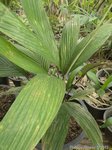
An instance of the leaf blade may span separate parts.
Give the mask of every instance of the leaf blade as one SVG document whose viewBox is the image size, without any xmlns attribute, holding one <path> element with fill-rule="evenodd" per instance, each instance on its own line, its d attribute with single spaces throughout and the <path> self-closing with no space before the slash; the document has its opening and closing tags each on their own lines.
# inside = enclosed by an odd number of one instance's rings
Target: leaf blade
<svg viewBox="0 0 112 150">
<path fill-rule="evenodd" d="M 105 120 L 104 124 L 101 125 L 100 128 L 112 127 L 112 117 L 108 117 L 110 118 L 107 118 L 107 120 Z"/>
<path fill-rule="evenodd" d="M 33 53 L 37 55 L 39 56 L 37 57 L 41 57 L 49 62 L 46 63 L 50 64 L 51 62 L 54 63 L 55 63 L 53 58 L 52 57 L 51 52 L 50 54 L 48 50 L 46 50 L 46 49 L 42 44 L 41 39 L 40 41 L 39 37 L 35 36 L 35 35 L 21 20 L 13 13 L 11 13 L 11 11 L 1 3 L 0 4 L 0 31 L 21 45 L 26 48 Z M 42 63 L 41 61 L 40 64 Z"/>
<path fill-rule="evenodd" d="M 102 26 L 98 28 L 82 40 L 77 46 L 74 51 L 73 57 L 72 57 L 70 66 L 66 70 L 67 74 L 70 71 L 74 70 L 76 68 L 86 61 L 100 48 L 109 37 L 111 35 L 112 31 L 112 25 L 110 24 L 106 24 L 102 25 Z"/>
<path fill-rule="evenodd" d="M 69 121 L 70 117 L 68 113 L 63 106 L 64 105 L 62 105 L 55 119 L 50 127 L 47 131 L 45 135 L 42 140 L 42 148 L 46 150 L 62 150 L 63 148 L 64 143 L 68 130 Z"/>
<path fill-rule="evenodd" d="M 52 122 L 58 111 L 61 105 L 64 95 L 65 89 L 65 85 L 63 81 L 54 77 L 50 77 L 50 76 L 44 74 L 40 74 L 31 80 L 23 90 L 22 90 L 20 94 L 3 120 L 0 124 L 0 149 L 6 149 L 4 150 L 14 149 L 16 148 L 17 150 L 24 149 L 24 150 L 33 149 L 34 147 L 40 140 Z"/>
<path fill-rule="evenodd" d="M 56 64 L 59 64 L 59 56 L 58 51 L 55 40 L 50 23 L 43 6 L 43 2 L 40 0 L 36 1 L 38 0 L 21 0 L 22 4 L 23 7 L 26 15 L 37 36 L 40 40 L 43 46 L 44 47 L 45 47 L 48 52 L 52 54 L 52 58 L 55 60 Z"/>
<path fill-rule="evenodd" d="M 16 76 L 24 75 L 27 73 L 25 71 L 12 63 L 7 59 L 4 57 L 0 55 L 0 77 Z"/>
<path fill-rule="evenodd" d="M 96 147 L 96 150 L 98 146 L 100 147 L 97 149 L 101 149 L 100 148 L 103 149 L 103 142 L 101 133 L 98 126 L 96 122 L 90 113 L 79 105 L 72 102 L 67 102 L 69 103 L 65 103 L 64 105 L 69 114 L 75 118 L 75 119 L 82 128 L 86 134 L 91 140 L 92 142 Z"/>
<path fill-rule="evenodd" d="M 65 70 L 68 66 L 74 51 L 75 46 L 76 47 L 78 39 L 80 27 L 79 22 L 79 18 L 73 18 L 73 19 L 66 23 L 66 24 L 63 30 L 61 39 L 60 44 L 60 63 L 61 69 L 64 73 L 65 71 Z"/>
<path fill-rule="evenodd" d="M 18 50 L 10 43 L 4 39 L 5 38 L 0 37 L 0 54 L 7 58 L 8 59 L 13 63 L 30 72 L 36 73 L 40 73 L 45 72 L 43 73 L 47 72 L 42 68 L 32 59 L 23 53 Z"/>
</svg>

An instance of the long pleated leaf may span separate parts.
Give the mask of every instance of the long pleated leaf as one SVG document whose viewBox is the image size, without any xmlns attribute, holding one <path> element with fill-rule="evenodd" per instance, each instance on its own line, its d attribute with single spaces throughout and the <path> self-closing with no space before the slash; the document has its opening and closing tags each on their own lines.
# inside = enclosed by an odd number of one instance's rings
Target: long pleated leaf
<svg viewBox="0 0 112 150">
<path fill-rule="evenodd" d="M 18 44 L 14 44 L 12 43 L 14 46 L 15 47 L 20 51 L 34 60 L 38 63 L 38 65 L 45 69 L 47 71 L 48 71 L 49 65 L 48 61 L 44 59 L 42 59 L 44 58 L 38 55 L 39 54 L 34 53 L 31 51 L 30 51 L 26 48 Z"/>
<path fill-rule="evenodd" d="M 43 57 L 43 60 L 48 60 L 49 63 L 55 63 L 55 61 L 50 52 L 49 49 L 46 48 L 43 44 L 39 37 L 38 37 L 29 29 L 28 28 L 15 14 L 10 12 L 10 10 L 1 3 L 0 4 L 0 31 L 2 32 L 8 36 L 21 45 L 31 51 L 35 54 L 35 52 L 37 56 L 38 54 L 38 57 Z M 47 37 L 45 34 L 46 38 L 47 40 Z M 39 62 L 42 63 L 44 62 Z"/>
<path fill-rule="evenodd" d="M 16 76 L 25 75 L 26 73 L 24 70 L 18 67 L 12 63 L 7 59 L 4 57 L 0 55 L 0 77 Z"/>
<path fill-rule="evenodd" d="M 50 127 L 46 133 L 42 140 L 42 149 L 45 150 L 62 150 L 63 148 L 64 143 L 68 130 L 70 116 L 69 115 L 65 108 L 64 108 L 62 104 L 62 108 L 61 106 L 59 113 L 58 111 L 58 114 Z"/>
<path fill-rule="evenodd" d="M 75 18 L 73 19 L 66 23 L 66 24 L 63 30 L 61 39 L 60 44 L 60 62 L 61 70 L 64 72 L 68 66 L 70 61 L 71 61 L 72 56 L 74 51 L 75 46 L 76 47 L 78 39 L 80 27 L 79 20 L 78 18 Z"/>
<path fill-rule="evenodd" d="M 55 77 L 46 75 L 44 74 L 40 74 L 32 79 L 20 93 L 3 120 L 0 124 L 0 150 L 33 150 L 33 149 L 40 140 L 47 130 L 58 112 L 64 97 L 65 89 L 65 85 L 63 81 Z"/>
<path fill-rule="evenodd" d="M 99 128 L 96 122 L 90 113 L 78 104 L 77 103 L 69 102 L 67 103 L 64 104 L 64 105 L 69 114 L 74 117 L 77 122 L 81 127 L 88 137 L 92 142 L 95 147 L 96 145 L 96 148 L 94 149 L 99 150 L 103 150 L 103 144 L 101 132 L 99 129 Z"/>
<path fill-rule="evenodd" d="M 21 0 L 23 8 L 24 8 L 26 15 L 31 25 L 37 36 L 40 40 L 42 44 L 51 55 L 52 53 L 52 56 L 57 64 L 59 64 L 59 56 L 57 47 L 55 41 L 51 26 L 50 25 L 49 20 L 44 9 L 43 5 L 43 1 L 41 0 Z"/>
<path fill-rule="evenodd" d="M 25 70 L 33 73 L 40 73 L 45 72 L 45 70 L 41 68 L 38 64 L 39 63 L 37 63 L 32 59 L 23 53 L 16 49 L 16 48 L 3 38 L 1 36 L 0 39 L 0 54 L 4 56 L 12 62 L 18 66 L 19 66 Z"/>
<path fill-rule="evenodd" d="M 103 25 L 94 31 L 82 40 L 77 46 L 74 50 L 74 52 L 73 56 L 71 60 L 71 63 L 69 67 L 68 69 L 67 67 L 65 72 L 70 72 L 68 71 L 73 70 L 89 59 L 105 42 L 108 39 L 112 32 L 112 24 L 105 24 Z"/>
</svg>

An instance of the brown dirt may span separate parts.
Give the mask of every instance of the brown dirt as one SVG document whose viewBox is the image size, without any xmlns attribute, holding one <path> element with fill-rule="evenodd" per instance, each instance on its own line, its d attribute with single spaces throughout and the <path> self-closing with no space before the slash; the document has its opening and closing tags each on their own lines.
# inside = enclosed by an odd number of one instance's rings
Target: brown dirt
<svg viewBox="0 0 112 150">
<path fill-rule="evenodd" d="M 0 121 L 1 121 L 7 112 L 14 101 L 15 99 L 15 95 L 4 95 L 0 96 Z M 4 91 L 8 90 L 8 87 L 0 87 L 0 94 L 3 90 Z"/>
<path fill-rule="evenodd" d="M 68 143 L 73 140 L 77 137 L 78 137 L 78 136 L 82 131 L 82 130 L 79 125 L 78 125 L 74 119 L 75 118 L 71 118 L 70 121 L 69 125 L 68 134 L 65 141 L 65 144 Z"/>
</svg>

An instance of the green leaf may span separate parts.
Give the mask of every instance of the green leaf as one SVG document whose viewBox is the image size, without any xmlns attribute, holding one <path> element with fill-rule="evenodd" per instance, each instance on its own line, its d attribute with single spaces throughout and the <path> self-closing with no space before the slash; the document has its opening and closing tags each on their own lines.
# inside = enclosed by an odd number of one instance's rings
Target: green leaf
<svg viewBox="0 0 112 150">
<path fill-rule="evenodd" d="M 109 37 L 111 35 L 112 31 L 112 24 L 108 24 L 110 23 L 106 24 L 105 24 L 101 26 L 94 31 L 82 40 L 77 46 L 74 50 L 73 56 L 71 60 L 71 65 L 70 63 L 69 68 L 66 68 L 66 73 L 67 73 L 73 70 L 85 62 L 100 48 L 105 42 Z"/>
<path fill-rule="evenodd" d="M 58 113 L 58 114 L 50 127 L 47 131 L 45 135 L 42 140 L 42 148 L 46 150 L 62 150 L 63 148 L 64 143 L 68 130 L 69 121 L 70 117 L 68 113 L 63 106 L 64 105 L 62 105 L 59 112 Z"/>
<path fill-rule="evenodd" d="M 49 62 L 48 64 L 47 60 L 43 59 L 44 58 L 37 55 L 38 54 L 31 52 L 33 51 L 30 51 L 26 48 L 18 44 L 13 44 L 14 46 L 15 47 L 20 51 L 31 58 L 37 62 L 40 67 L 41 65 L 43 69 L 44 68 L 47 72 L 49 68 Z"/>
<path fill-rule="evenodd" d="M 107 118 L 107 119 L 103 125 L 101 125 L 101 128 L 104 128 L 112 126 L 112 117 L 111 117 Z"/>
<path fill-rule="evenodd" d="M 7 59 L 4 57 L 0 55 L 0 77 L 16 76 L 26 75 L 25 74 L 27 73 L 25 71 L 12 63 Z"/>
<path fill-rule="evenodd" d="M 1 1 L 4 5 L 9 6 L 9 4 L 10 4 L 12 0 L 0 0 L 0 3 Z"/>
<path fill-rule="evenodd" d="M 101 89 L 105 90 L 105 89 L 109 87 L 109 86 L 112 82 L 112 75 L 110 75 L 105 82 L 101 87 Z"/>
<path fill-rule="evenodd" d="M 39 74 L 30 81 L 20 93 L 19 95 L 11 107 L 3 120 L 0 124 L 0 150 L 16 150 L 33 150 L 33 149 L 40 140 L 47 130 L 51 124 L 53 120 L 57 114 L 62 103 L 65 91 L 65 85 L 63 81 L 55 77 L 46 75 L 44 74 Z"/>
<path fill-rule="evenodd" d="M 89 21 L 89 16 L 85 15 L 77 14 L 73 15 L 76 17 L 79 17 L 80 21 L 80 25 L 82 26 L 88 23 Z"/>
<path fill-rule="evenodd" d="M 106 91 L 100 88 L 101 89 L 97 90 L 98 97 L 99 96 L 101 97 L 104 96 L 105 92 Z"/>
<path fill-rule="evenodd" d="M 47 60 L 48 62 L 46 63 L 50 64 L 51 62 L 54 63 L 55 63 L 55 61 L 53 57 L 52 59 L 52 55 L 49 50 L 44 47 L 42 42 L 40 38 L 35 35 L 35 33 L 34 33 L 19 19 L 15 14 L 10 12 L 10 10 L 1 3 L 0 4 L 0 31 L 6 35 L 11 38 L 18 43 L 29 50 L 30 51 L 34 53 L 34 55 L 36 55 L 38 56 L 37 60 L 40 57 L 42 57 L 43 60 Z M 41 60 L 40 64 L 44 63 Z M 46 39 L 47 41 L 47 36 Z M 40 61 L 39 59 L 38 61 Z"/>
<path fill-rule="evenodd" d="M 94 88 L 90 87 L 92 88 L 88 87 L 90 88 L 79 91 L 75 90 L 73 93 L 73 97 L 72 95 L 69 100 L 71 100 L 69 101 L 77 99 L 80 100 L 84 100 L 85 99 L 87 95 L 92 94 L 94 92 Z"/>
<path fill-rule="evenodd" d="M 42 45 L 46 50 L 47 51 L 51 54 L 52 54 L 52 58 L 55 59 L 52 61 L 56 62 L 57 65 L 59 65 L 59 55 L 57 47 L 55 41 L 51 26 L 50 25 L 49 20 L 44 9 L 43 5 L 43 1 L 41 0 L 21 0 L 23 8 L 24 8 L 26 15 L 29 21 L 37 36 L 40 40 Z"/>
<path fill-rule="evenodd" d="M 76 47 L 78 39 L 80 27 L 79 20 L 79 18 L 75 19 L 77 18 L 73 18 L 73 19 L 66 23 L 66 24 L 63 30 L 61 39 L 60 44 L 60 66 L 63 73 L 64 73 L 67 67 L 68 67 L 71 60 L 72 54 L 73 56 L 74 48 Z"/>
<path fill-rule="evenodd" d="M 71 86 L 73 82 L 75 77 L 77 74 L 82 68 L 82 66 L 79 66 L 79 67 L 75 69 L 75 70 L 70 73 L 66 86 L 66 87 L 68 90 Z"/>
<path fill-rule="evenodd" d="M 99 90 L 101 87 L 100 83 L 95 73 L 91 71 L 89 71 L 88 70 L 87 75 L 91 81 L 93 81 L 95 84 L 95 89 Z"/>
<path fill-rule="evenodd" d="M 58 7 L 59 1 L 59 0 L 54 0 L 54 2 Z"/>
<path fill-rule="evenodd" d="M 85 76 L 87 72 L 93 69 L 94 68 L 104 64 L 105 63 L 97 62 L 99 63 L 87 64 L 81 69 L 81 74 L 80 72 L 81 77 Z"/>
<path fill-rule="evenodd" d="M 64 105 L 69 114 L 74 117 L 77 122 L 81 127 L 88 137 L 96 147 L 95 149 L 102 150 L 103 150 L 103 142 L 101 132 L 99 129 L 99 128 L 96 122 L 90 113 L 78 104 L 77 103 L 69 102 L 67 103 L 64 104 Z"/>
<path fill-rule="evenodd" d="M 0 54 L 4 56 L 8 59 L 13 63 L 22 68 L 30 72 L 35 73 L 39 73 L 46 72 L 45 70 L 38 65 L 38 63 L 37 63 L 32 59 L 23 53 L 16 49 L 16 48 L 3 38 L 1 36 L 0 38 Z"/>
</svg>

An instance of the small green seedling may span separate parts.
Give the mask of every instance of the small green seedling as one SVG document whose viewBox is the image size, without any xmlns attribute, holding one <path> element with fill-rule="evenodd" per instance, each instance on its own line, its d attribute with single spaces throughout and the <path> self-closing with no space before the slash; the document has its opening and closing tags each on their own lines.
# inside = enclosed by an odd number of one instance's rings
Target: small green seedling
<svg viewBox="0 0 112 150">
<path fill-rule="evenodd" d="M 101 125 L 100 128 L 106 128 L 112 126 L 112 117 L 111 117 L 107 118 L 108 119 L 104 122 L 105 123 Z"/>
</svg>

